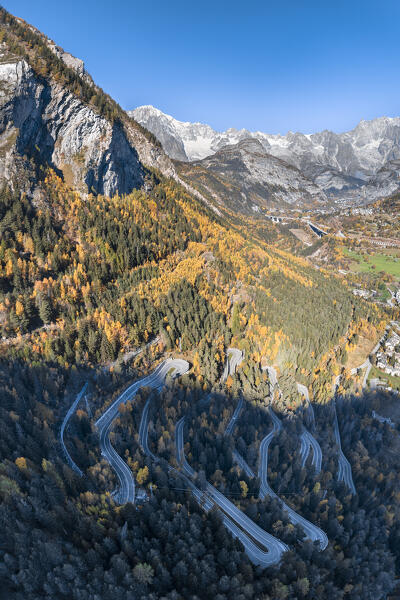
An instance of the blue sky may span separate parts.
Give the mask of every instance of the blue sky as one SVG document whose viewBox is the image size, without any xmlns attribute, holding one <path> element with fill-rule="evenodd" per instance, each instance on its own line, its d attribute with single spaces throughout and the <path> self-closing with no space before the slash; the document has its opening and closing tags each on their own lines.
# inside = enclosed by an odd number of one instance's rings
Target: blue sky
<svg viewBox="0 0 400 600">
<path fill-rule="evenodd" d="M 290 130 L 308 132 L 329 129 L 339 132 L 352 128 L 360 119 L 400 115 L 400 2 L 396 0 L 334 0 L 256 0 L 242 2 L 219 0 L 195 2 L 176 0 L 113 0 L 69 0 L 61 3 L 48 0 L 3 0 L 5 9 L 33 24 L 67 50 L 83 59 L 96 82 L 127 110 L 145 104 L 152 104 L 181 120 L 206 122 L 218 130 L 233 127 L 277 133 Z"/>
</svg>

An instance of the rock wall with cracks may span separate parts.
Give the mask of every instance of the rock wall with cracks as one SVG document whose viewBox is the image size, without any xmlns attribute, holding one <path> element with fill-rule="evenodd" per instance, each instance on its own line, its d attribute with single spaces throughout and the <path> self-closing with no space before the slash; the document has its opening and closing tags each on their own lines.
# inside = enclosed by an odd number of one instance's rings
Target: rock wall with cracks
<svg viewBox="0 0 400 600">
<path fill-rule="evenodd" d="M 112 124 L 60 85 L 54 82 L 38 78 L 26 60 L 3 60 L 0 64 L 0 178 L 11 180 L 18 175 L 18 167 L 32 165 L 33 161 L 50 165 L 63 177 L 66 183 L 84 193 L 91 191 L 107 195 L 128 193 L 143 184 L 145 170 L 141 162 L 138 151 L 130 139 L 136 133 L 127 131 L 122 123 L 116 122 Z M 161 167 L 156 156 L 152 157 L 146 145 L 147 140 L 142 140 L 142 150 L 150 166 Z"/>
</svg>

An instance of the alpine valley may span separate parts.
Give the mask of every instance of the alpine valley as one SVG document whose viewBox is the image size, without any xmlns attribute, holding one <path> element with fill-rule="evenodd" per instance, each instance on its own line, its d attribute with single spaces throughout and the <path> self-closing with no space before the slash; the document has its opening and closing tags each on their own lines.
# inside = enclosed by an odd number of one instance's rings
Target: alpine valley
<svg viewBox="0 0 400 600">
<path fill-rule="evenodd" d="M 361 122 L 351 132 L 277 135 L 231 129 L 219 134 L 206 125 L 179 122 L 149 105 L 127 112 L 95 83 L 82 63 L 34 27 L 0 7 L 0 600 L 298 600 L 361 600 L 394 598 L 400 574 L 400 176 L 400 118 L 383 118 Z"/>
</svg>

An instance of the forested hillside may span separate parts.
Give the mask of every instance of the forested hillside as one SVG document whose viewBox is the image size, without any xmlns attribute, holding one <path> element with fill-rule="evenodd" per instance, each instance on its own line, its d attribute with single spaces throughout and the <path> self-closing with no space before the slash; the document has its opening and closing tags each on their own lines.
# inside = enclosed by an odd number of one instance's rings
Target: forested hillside
<svg viewBox="0 0 400 600">
<path fill-rule="evenodd" d="M 139 167 L 144 181 L 140 189 L 112 197 L 76 192 L 71 172 L 88 169 L 97 156 L 84 145 L 72 156 L 52 154 L 48 159 L 61 161 L 60 169 L 48 167 L 41 139 L 26 135 L 31 126 L 25 121 L 21 130 L 15 128 L 16 145 L 14 154 L 6 153 L 6 166 L 16 153 L 25 152 L 23 173 L 4 184 L 0 193 L 0 313 L 1 353 L 33 360 L 57 361 L 60 365 L 110 363 L 159 336 L 164 348 L 193 353 L 200 341 L 208 346 L 208 354 L 217 362 L 216 374 L 223 368 L 224 349 L 231 339 L 256 357 L 302 373 L 310 379 L 326 353 L 339 344 L 345 345 L 349 334 L 369 320 L 373 327 L 382 327 L 380 316 L 373 307 L 360 304 L 338 280 L 310 267 L 307 261 L 293 256 L 285 233 L 258 219 L 241 217 L 227 210 L 219 215 L 175 182 L 142 163 Z M 143 139 L 134 136 L 133 129 L 143 131 L 86 74 L 68 67 L 47 38 L 30 26 L 0 9 L 0 25 L 6 61 L 22 57 L 34 71 L 42 95 L 47 85 L 60 119 L 68 117 L 58 99 L 63 89 L 79 100 L 79 118 L 94 119 L 89 141 L 103 125 L 83 109 L 85 105 L 111 124 L 118 120 L 130 143 L 139 143 L 139 155 L 145 159 L 162 152 L 145 130 Z M 33 170 L 27 164 L 35 167 L 34 195 L 25 192 L 24 176 Z M 102 158 L 116 151 L 114 140 Z M 106 167 L 116 176 L 115 159 Z M 70 131 L 71 143 L 82 129 Z M 47 137 L 58 134 L 49 129 L 41 133 Z M 54 148 L 64 142 L 56 138 Z M 107 135 L 115 136 L 114 128 Z"/>
<path fill-rule="evenodd" d="M 136 191 L 128 196 L 109 198 L 91 195 L 84 199 L 70 189 L 53 173 L 49 172 L 42 186 L 40 199 L 33 204 L 22 192 L 4 187 L 0 195 L 0 312 L 3 341 L 0 347 L 3 353 L 65 364 L 93 364 L 111 361 L 161 335 L 161 342 L 166 348 L 192 352 L 200 342 L 218 346 L 217 372 L 223 367 L 225 346 L 232 338 L 262 359 L 310 374 L 317 366 L 323 355 L 338 343 L 352 327 L 362 326 L 362 317 L 378 326 L 380 317 L 374 308 L 361 305 L 338 280 L 313 269 L 304 261 L 263 241 L 260 236 L 233 228 L 173 183 L 153 175 L 152 191 Z"/>
<path fill-rule="evenodd" d="M 384 397 L 349 398 L 339 408 L 341 421 L 353 424 L 343 435 L 343 445 L 352 461 L 358 496 L 351 497 L 345 485 L 336 481 L 336 453 L 330 432 L 331 412 L 323 408 L 315 417 L 324 456 L 324 471 L 318 475 L 312 468 L 302 469 L 299 458 L 301 420 L 284 419 L 282 431 L 270 451 L 269 478 L 274 488 L 290 505 L 326 531 L 331 543 L 323 553 L 305 539 L 301 528 L 294 528 L 276 499 L 257 500 L 258 481 L 247 477 L 232 461 L 232 450 L 243 452 L 251 466 L 256 463 L 259 441 L 272 425 L 265 409 L 268 398 L 268 377 L 261 386 L 250 382 L 261 375 L 245 366 L 232 381 L 233 390 L 247 389 L 244 410 L 231 437 L 223 434 L 239 398 L 220 387 L 206 403 L 202 389 L 188 378 L 157 395 L 145 390 L 122 411 L 112 440 L 151 499 L 138 510 L 132 505 L 116 506 L 109 492 L 115 484 L 114 474 L 99 453 L 98 440 L 90 415 L 119 387 L 136 376 L 135 372 L 116 377 L 103 373 L 68 371 L 61 367 L 28 366 L 20 360 L 12 364 L 2 361 L 0 372 L 1 399 L 0 488 L 1 551 L 0 574 L 3 598 L 97 598 L 210 598 L 226 599 L 269 598 L 289 599 L 306 598 L 351 599 L 382 598 L 391 587 L 398 558 L 399 517 L 398 492 L 398 461 L 392 458 L 398 444 L 398 432 L 371 418 L 371 408 Z M 175 424 L 182 415 L 186 416 L 185 445 L 188 460 L 198 469 L 198 486 L 208 478 L 250 517 L 289 544 L 290 550 L 279 565 L 265 570 L 254 566 L 222 525 L 218 512 L 204 513 L 192 498 L 183 480 L 167 471 L 168 462 L 176 465 L 174 441 Z M 89 403 L 83 404 L 73 419 L 67 439 L 71 454 L 85 472 L 82 479 L 64 462 L 58 439 L 58 428 L 74 389 L 88 376 L 92 378 Z M 142 410 L 147 397 L 151 403 L 149 447 L 162 460 L 158 464 L 143 455 L 139 445 L 138 432 Z"/>
</svg>

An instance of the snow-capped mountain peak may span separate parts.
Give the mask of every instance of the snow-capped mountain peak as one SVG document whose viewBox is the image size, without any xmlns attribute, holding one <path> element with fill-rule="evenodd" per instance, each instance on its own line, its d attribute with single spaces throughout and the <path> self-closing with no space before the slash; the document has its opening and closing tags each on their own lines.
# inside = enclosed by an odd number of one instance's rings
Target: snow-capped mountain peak
<svg viewBox="0 0 400 600">
<path fill-rule="evenodd" d="M 149 105 L 140 107 L 130 113 L 136 120 L 160 138 L 167 128 L 176 141 L 182 143 L 186 157 L 181 155 L 181 159 L 191 161 L 202 159 L 214 153 L 224 145 L 233 145 L 245 138 L 256 138 L 274 155 L 285 159 L 299 167 L 301 166 L 302 154 L 306 150 L 311 153 L 309 158 L 322 165 L 334 167 L 350 175 L 356 175 L 357 170 L 365 171 L 368 176 L 373 175 L 388 160 L 400 158 L 400 117 L 381 117 L 371 120 L 361 120 L 355 128 L 347 132 L 338 134 L 326 129 L 318 133 L 310 134 L 289 131 L 286 135 L 270 134 L 259 131 L 251 132 L 245 129 L 230 128 L 222 132 L 216 131 L 206 124 L 179 121 L 156 108 Z"/>
</svg>

